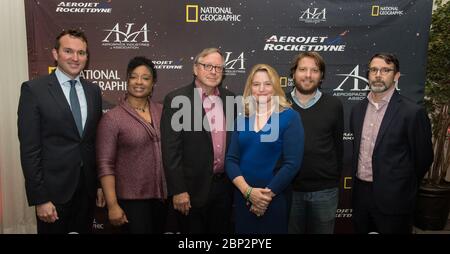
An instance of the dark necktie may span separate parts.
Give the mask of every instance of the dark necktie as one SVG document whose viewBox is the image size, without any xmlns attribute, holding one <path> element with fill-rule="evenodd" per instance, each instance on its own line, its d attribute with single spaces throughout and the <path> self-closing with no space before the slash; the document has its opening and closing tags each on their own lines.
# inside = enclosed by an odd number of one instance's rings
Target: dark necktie
<svg viewBox="0 0 450 254">
<path fill-rule="evenodd" d="M 75 86 L 77 81 L 75 80 L 71 80 L 69 81 L 71 86 L 69 97 L 70 97 L 70 103 L 73 116 L 79 133 L 81 138 L 83 133 L 82 120 L 80 105 Z"/>
</svg>

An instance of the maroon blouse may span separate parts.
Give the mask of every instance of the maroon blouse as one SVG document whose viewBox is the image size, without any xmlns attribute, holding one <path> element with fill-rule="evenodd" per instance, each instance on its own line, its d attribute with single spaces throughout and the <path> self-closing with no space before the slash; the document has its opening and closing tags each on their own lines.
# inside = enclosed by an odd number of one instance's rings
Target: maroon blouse
<svg viewBox="0 0 450 254">
<path fill-rule="evenodd" d="M 98 177 L 100 178 L 106 175 L 115 175 L 115 180 L 116 194 L 118 199 L 163 199 L 167 198 L 167 191 L 165 178 L 162 164 L 161 147 L 160 122 L 162 110 L 162 105 L 149 100 L 151 119 L 152 117 L 152 124 L 148 123 L 138 115 L 136 111 L 124 100 L 118 105 L 103 115 L 98 126 L 96 148 L 97 155 Z"/>
</svg>

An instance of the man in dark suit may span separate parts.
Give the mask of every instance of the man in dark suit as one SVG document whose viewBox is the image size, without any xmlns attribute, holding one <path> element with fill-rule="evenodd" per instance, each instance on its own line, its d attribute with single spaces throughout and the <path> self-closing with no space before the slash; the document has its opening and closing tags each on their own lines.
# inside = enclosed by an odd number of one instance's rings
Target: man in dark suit
<svg viewBox="0 0 450 254">
<path fill-rule="evenodd" d="M 224 68 L 224 61 L 223 54 L 217 48 L 206 48 L 194 58 L 194 79 L 193 83 L 171 92 L 165 97 L 161 123 L 162 151 L 164 165 L 169 194 L 172 198 L 173 207 L 181 218 L 181 231 L 185 233 L 227 233 L 230 229 L 230 218 L 232 201 L 231 183 L 224 173 L 224 160 L 231 134 L 225 126 L 233 126 L 234 112 L 234 95 L 226 89 L 220 86 L 222 80 Z"/>
<path fill-rule="evenodd" d="M 24 175 L 27 195 L 29 205 L 36 207 L 38 233 L 67 233 L 71 232 L 88 233 L 92 227 L 93 215 L 96 194 L 100 196 L 101 192 L 97 190 L 95 151 L 95 137 L 97 124 L 102 114 L 101 101 L 101 92 L 99 87 L 80 78 L 79 74 L 84 68 L 88 59 L 87 40 L 83 32 L 75 30 L 68 30 L 62 32 L 56 39 L 55 48 L 51 51 L 58 67 L 52 74 L 22 83 L 18 112 L 18 133 L 20 144 L 21 163 Z"/>
<path fill-rule="evenodd" d="M 395 55 L 387 53 L 378 53 L 373 56 L 369 62 L 368 75 L 370 90 L 368 97 L 353 107 L 350 119 L 350 131 L 354 134 L 352 164 L 353 180 L 352 196 L 353 208 L 353 222 L 356 233 L 378 232 L 383 233 L 411 233 L 413 213 L 418 186 L 433 160 L 433 154 L 431 136 L 431 126 L 426 112 L 423 108 L 397 92 L 395 88 L 400 77 L 399 62 Z"/>
</svg>

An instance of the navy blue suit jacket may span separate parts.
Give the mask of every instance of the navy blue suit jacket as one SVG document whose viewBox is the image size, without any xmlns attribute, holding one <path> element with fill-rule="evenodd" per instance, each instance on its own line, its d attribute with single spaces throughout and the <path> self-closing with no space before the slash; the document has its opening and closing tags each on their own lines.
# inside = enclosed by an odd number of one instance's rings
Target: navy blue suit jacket
<svg viewBox="0 0 450 254">
<path fill-rule="evenodd" d="M 425 110 L 421 107 L 407 98 L 395 91 L 389 103 L 385 114 L 380 126 L 372 157 L 373 183 L 373 189 L 374 201 L 378 209 L 382 212 L 388 214 L 406 214 L 412 212 L 415 204 L 415 200 L 419 184 L 432 163 L 433 159 L 433 155 L 431 125 Z M 350 130 L 354 136 L 353 145 L 352 168 L 352 174 L 355 180 L 358 163 L 362 130 L 367 107 L 369 103 L 367 97 L 352 108 L 350 119 Z"/>
<path fill-rule="evenodd" d="M 28 81 L 22 84 L 18 110 L 18 133 L 20 144 L 21 163 L 25 178 L 26 191 L 29 205 L 37 205 L 50 201 L 56 204 L 64 204 L 71 199 L 77 187 L 81 174 L 81 167 L 83 167 L 83 175 L 88 193 L 94 195 L 97 185 L 95 151 L 95 141 L 97 124 L 102 114 L 102 107 L 101 92 L 99 87 L 81 79 L 87 103 L 87 117 L 82 137 L 79 134 L 70 107 L 55 74 L 53 73 L 34 80 Z"/>
</svg>

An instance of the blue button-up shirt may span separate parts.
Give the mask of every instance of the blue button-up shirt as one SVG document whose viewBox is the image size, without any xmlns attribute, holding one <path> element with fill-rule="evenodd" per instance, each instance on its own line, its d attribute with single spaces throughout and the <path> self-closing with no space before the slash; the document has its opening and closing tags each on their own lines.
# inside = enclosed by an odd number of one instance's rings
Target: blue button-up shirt
<svg viewBox="0 0 450 254">
<path fill-rule="evenodd" d="M 293 100 L 298 106 L 304 109 L 307 109 L 311 107 L 320 99 L 322 94 L 319 89 L 316 89 L 316 91 L 314 95 L 305 105 L 300 102 L 296 96 L 296 88 L 294 88 L 291 93 Z"/>
</svg>

